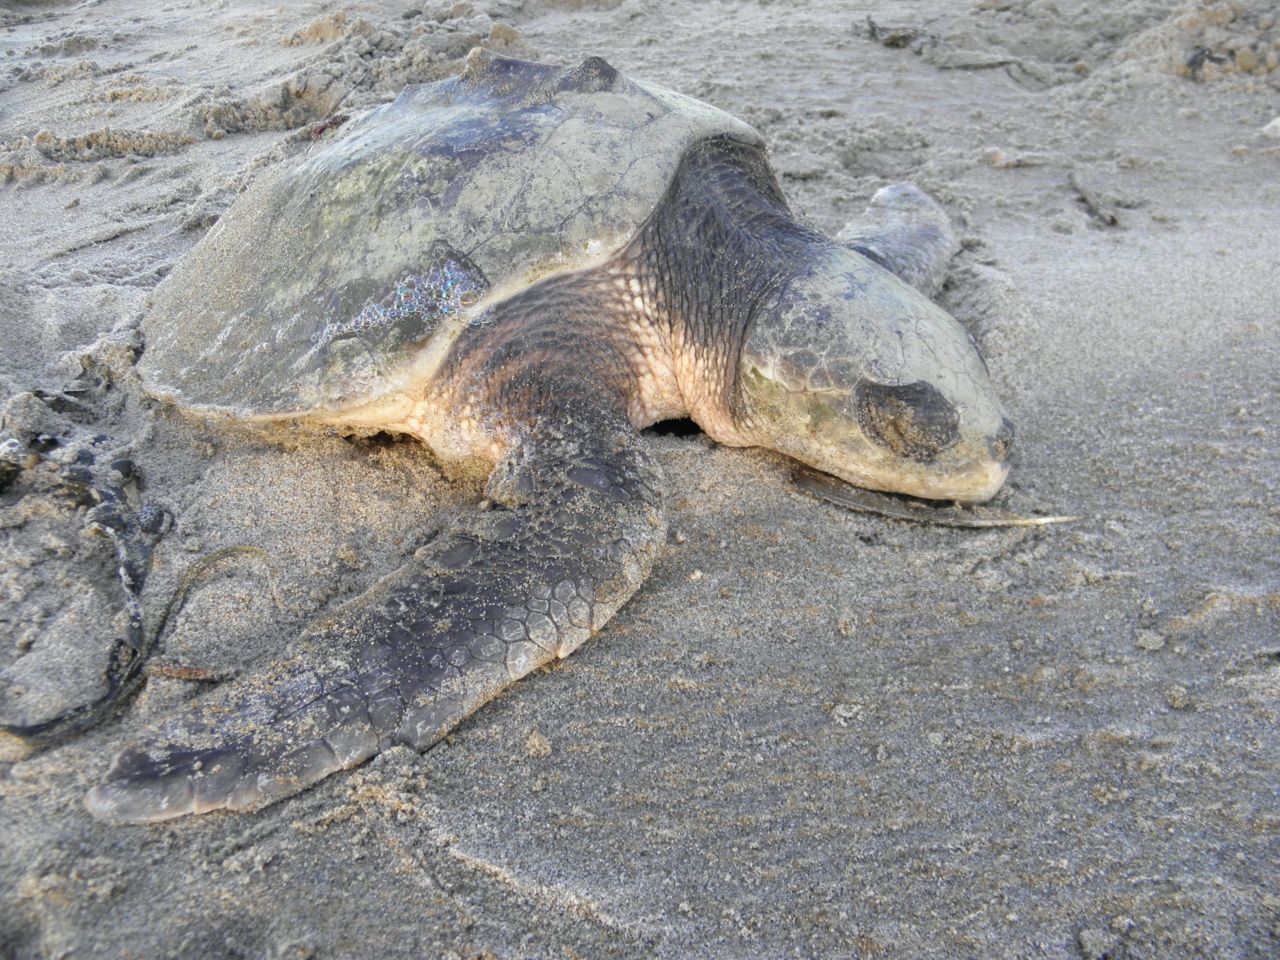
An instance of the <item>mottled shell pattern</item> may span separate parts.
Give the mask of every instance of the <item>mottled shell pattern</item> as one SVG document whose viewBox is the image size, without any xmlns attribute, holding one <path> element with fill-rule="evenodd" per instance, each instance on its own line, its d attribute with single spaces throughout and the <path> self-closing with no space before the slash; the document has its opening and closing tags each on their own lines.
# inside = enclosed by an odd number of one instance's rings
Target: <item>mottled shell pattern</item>
<svg viewBox="0 0 1280 960">
<path fill-rule="evenodd" d="M 502 58 L 476 49 L 457 78 L 406 88 L 397 99 L 345 125 L 335 138 L 262 176 L 157 289 L 143 327 L 148 343 L 139 367 L 148 390 L 188 408 L 245 419 L 333 415 L 400 397 L 431 376 L 459 331 L 483 320 L 487 308 L 549 274 L 599 263 L 627 243 L 658 204 L 690 145 L 707 137 L 727 135 L 756 146 L 762 142 L 755 130 L 727 114 L 662 87 L 627 79 L 598 57 L 566 69 Z"/>
</svg>

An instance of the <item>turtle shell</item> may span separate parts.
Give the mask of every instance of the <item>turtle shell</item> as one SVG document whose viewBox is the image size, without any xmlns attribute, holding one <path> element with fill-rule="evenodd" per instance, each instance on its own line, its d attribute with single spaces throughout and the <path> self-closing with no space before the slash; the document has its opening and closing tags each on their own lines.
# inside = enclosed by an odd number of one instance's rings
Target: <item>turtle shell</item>
<svg viewBox="0 0 1280 960">
<path fill-rule="evenodd" d="M 504 58 L 476 49 L 457 78 L 406 88 L 397 99 L 346 125 L 340 137 L 260 177 L 158 287 L 143 323 L 147 346 L 139 366 L 148 390 L 187 407 L 249 419 L 309 416 L 340 421 L 345 411 L 393 402 L 432 374 L 460 329 L 483 319 L 485 309 L 549 274 L 599 263 L 624 245 L 657 206 L 689 146 L 707 137 L 728 136 L 761 147 L 760 135 L 744 123 L 695 99 L 623 76 L 598 57 L 569 69 Z"/>
</svg>

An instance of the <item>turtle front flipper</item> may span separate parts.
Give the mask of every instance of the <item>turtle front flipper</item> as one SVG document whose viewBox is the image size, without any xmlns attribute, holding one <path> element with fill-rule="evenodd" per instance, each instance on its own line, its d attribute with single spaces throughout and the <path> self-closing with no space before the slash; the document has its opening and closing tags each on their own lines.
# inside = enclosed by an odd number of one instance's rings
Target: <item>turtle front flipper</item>
<svg viewBox="0 0 1280 960">
<path fill-rule="evenodd" d="M 946 212 L 930 197 L 911 183 L 898 183 L 878 190 L 861 216 L 844 227 L 836 237 L 838 242 L 871 260 L 928 296 L 936 292 L 945 278 L 948 264 L 959 246 Z"/>
<path fill-rule="evenodd" d="M 505 687 L 550 659 L 566 656 L 603 625 L 644 580 L 665 534 L 656 469 L 628 424 L 599 416 L 581 416 L 531 428 L 512 446 L 491 477 L 486 492 L 494 507 L 467 516 L 402 567 L 302 639 L 300 652 L 260 676 L 249 677 L 161 728 L 146 746 L 124 750 L 86 800 L 92 814 L 115 822 L 147 822 L 221 809 L 250 810 L 294 794 L 331 773 L 353 767 L 397 742 L 423 750 Z"/>
</svg>

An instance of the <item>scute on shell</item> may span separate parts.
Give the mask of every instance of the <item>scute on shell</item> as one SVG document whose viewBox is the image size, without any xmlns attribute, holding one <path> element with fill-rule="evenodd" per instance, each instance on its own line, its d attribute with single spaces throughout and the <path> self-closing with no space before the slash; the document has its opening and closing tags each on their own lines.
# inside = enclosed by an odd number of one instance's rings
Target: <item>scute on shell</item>
<svg viewBox="0 0 1280 960">
<path fill-rule="evenodd" d="M 261 176 L 159 286 L 144 322 L 146 349 L 139 367 L 148 390 L 192 409 L 242 418 L 331 417 L 372 404 L 393 402 L 432 373 L 460 328 L 481 320 L 487 307 L 549 274 L 601 261 L 626 243 L 657 205 L 690 145 L 705 138 L 726 135 L 760 145 L 759 134 L 730 115 L 664 88 L 628 79 L 597 57 L 570 69 L 513 60 L 475 49 L 460 77 L 406 88 L 397 99 L 348 124 L 335 139 Z"/>
</svg>

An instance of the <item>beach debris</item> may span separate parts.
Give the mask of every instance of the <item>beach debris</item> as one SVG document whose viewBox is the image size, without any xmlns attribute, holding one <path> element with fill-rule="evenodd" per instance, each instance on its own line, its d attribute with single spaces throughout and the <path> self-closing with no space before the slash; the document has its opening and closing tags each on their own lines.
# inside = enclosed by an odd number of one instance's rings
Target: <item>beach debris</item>
<svg viewBox="0 0 1280 960">
<path fill-rule="evenodd" d="M 0 733 L 32 747 L 45 747 L 89 728 L 101 721 L 136 685 L 153 645 L 143 626 L 142 594 L 155 544 L 168 530 L 173 519 L 165 508 L 141 498 L 142 479 L 139 468 L 123 447 L 106 434 L 89 434 L 73 429 L 68 421 L 52 426 L 59 413 L 88 411 L 84 397 L 95 389 L 86 375 L 59 391 L 38 391 L 14 398 L 6 408 L 3 430 L 11 435 L 0 441 L 0 486 L 12 487 L 19 473 L 48 465 L 57 476 L 58 492 L 84 510 L 85 529 L 110 540 L 116 555 L 116 573 L 123 596 L 125 618 L 122 634 L 113 639 L 106 655 L 104 692 L 48 716 L 31 713 L 12 677 L 0 672 Z"/>
<path fill-rule="evenodd" d="M 959 504 L 925 500 L 900 494 L 888 494 L 856 487 L 830 475 L 800 467 L 793 472 L 793 482 L 803 491 L 817 498 L 850 510 L 921 524 L 975 529 L 990 528 L 1035 527 L 1076 521 L 1079 517 L 1062 515 L 1021 515 L 999 508 L 986 505 L 963 506 Z"/>
</svg>

